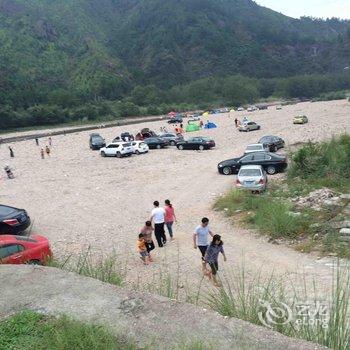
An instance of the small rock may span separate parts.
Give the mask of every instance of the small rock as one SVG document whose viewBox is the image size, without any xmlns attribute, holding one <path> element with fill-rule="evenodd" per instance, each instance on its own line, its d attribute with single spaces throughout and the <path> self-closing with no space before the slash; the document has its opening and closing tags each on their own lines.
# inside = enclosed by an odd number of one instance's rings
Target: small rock
<svg viewBox="0 0 350 350">
<path fill-rule="evenodd" d="M 300 212 L 288 212 L 288 215 L 295 217 L 298 217 L 302 215 Z"/>
<path fill-rule="evenodd" d="M 350 200 L 350 194 L 343 194 L 339 197 L 342 199 Z"/>
<path fill-rule="evenodd" d="M 236 213 L 238 213 L 242 212 L 242 210 L 235 210 Z"/>
<path fill-rule="evenodd" d="M 224 208 L 224 211 L 228 211 L 228 208 Z"/>
<path fill-rule="evenodd" d="M 339 231 L 340 235 L 345 236 L 350 236 L 350 228 L 343 228 Z"/>
</svg>

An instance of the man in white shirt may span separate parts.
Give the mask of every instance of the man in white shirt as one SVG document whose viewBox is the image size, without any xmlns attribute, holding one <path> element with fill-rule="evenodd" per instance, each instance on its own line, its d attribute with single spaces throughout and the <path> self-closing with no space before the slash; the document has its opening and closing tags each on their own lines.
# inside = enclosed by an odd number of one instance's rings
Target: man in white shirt
<svg viewBox="0 0 350 350">
<path fill-rule="evenodd" d="M 198 247 L 201 253 L 202 257 L 202 268 L 204 272 L 206 269 L 206 264 L 204 260 L 204 258 L 208 245 L 208 238 L 209 234 L 213 238 L 214 234 L 209 228 L 209 219 L 205 217 L 201 219 L 201 224 L 197 226 L 194 232 L 193 236 L 194 250 Z"/>
<path fill-rule="evenodd" d="M 156 201 L 153 203 L 154 207 L 154 208 L 151 213 L 150 221 L 154 221 L 155 235 L 156 239 L 159 247 L 164 247 L 162 246 L 166 244 L 166 237 L 164 228 L 165 218 L 165 209 L 161 207 L 159 207 L 159 203 L 160 202 Z"/>
</svg>

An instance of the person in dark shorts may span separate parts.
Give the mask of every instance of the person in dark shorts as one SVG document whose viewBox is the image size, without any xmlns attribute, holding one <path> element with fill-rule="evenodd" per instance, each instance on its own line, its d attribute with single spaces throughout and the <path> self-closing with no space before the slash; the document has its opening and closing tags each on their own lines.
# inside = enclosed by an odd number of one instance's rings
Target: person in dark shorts
<svg viewBox="0 0 350 350">
<path fill-rule="evenodd" d="M 223 242 L 220 235 L 214 235 L 211 243 L 206 250 L 205 256 L 204 257 L 205 263 L 209 265 L 211 269 L 211 277 L 215 286 L 221 286 L 220 282 L 217 279 L 217 272 L 219 268 L 218 263 L 218 257 L 220 252 L 223 256 L 225 262 L 227 260 L 224 251 L 223 246 Z"/>
<path fill-rule="evenodd" d="M 141 233 L 143 234 L 144 239 L 146 243 L 146 248 L 149 255 L 149 261 L 152 262 L 153 260 L 151 256 L 150 252 L 155 249 L 155 246 L 153 241 L 152 236 L 154 229 L 152 226 L 152 225 L 151 221 L 146 221 L 145 226 L 141 229 Z"/>
<path fill-rule="evenodd" d="M 153 221 L 155 230 L 155 234 L 158 245 L 161 249 L 166 243 L 167 239 L 166 239 L 164 227 L 165 223 L 165 209 L 159 206 L 159 202 L 158 201 L 154 201 L 153 206 L 154 204 L 154 209 L 152 210 L 150 220 L 148 221 Z"/>
<path fill-rule="evenodd" d="M 193 235 L 193 239 L 194 249 L 199 249 L 201 253 L 202 257 L 202 269 L 205 274 L 206 271 L 206 264 L 204 260 L 204 258 L 208 245 L 208 237 L 210 234 L 213 238 L 214 234 L 209 228 L 209 219 L 205 217 L 201 219 L 201 224 L 197 226 L 195 230 Z"/>
</svg>

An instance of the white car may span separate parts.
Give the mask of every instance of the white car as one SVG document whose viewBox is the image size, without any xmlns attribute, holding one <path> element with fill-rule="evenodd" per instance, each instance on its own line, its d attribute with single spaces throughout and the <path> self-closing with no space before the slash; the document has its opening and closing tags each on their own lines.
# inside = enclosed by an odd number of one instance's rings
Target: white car
<svg viewBox="0 0 350 350">
<path fill-rule="evenodd" d="M 266 190 L 267 182 L 267 176 L 265 171 L 261 165 L 247 165 L 241 167 L 237 176 L 236 183 L 237 188 L 248 190 L 254 192 L 262 192 Z"/>
<path fill-rule="evenodd" d="M 246 110 L 242 107 L 238 107 L 237 110 L 239 112 L 244 111 Z"/>
<path fill-rule="evenodd" d="M 107 145 L 107 146 L 100 149 L 100 153 L 102 157 L 113 156 L 120 158 L 123 157 L 127 156 L 131 156 L 133 153 L 133 148 L 130 142 L 114 142 Z"/>
<path fill-rule="evenodd" d="M 263 144 L 251 144 L 247 146 L 245 151 L 244 154 L 252 153 L 253 152 L 269 152 L 268 146 Z"/>
<path fill-rule="evenodd" d="M 133 153 L 137 154 L 146 153 L 149 151 L 149 147 L 145 142 L 141 141 L 133 141 L 132 140 L 131 145 L 133 149 Z"/>
</svg>

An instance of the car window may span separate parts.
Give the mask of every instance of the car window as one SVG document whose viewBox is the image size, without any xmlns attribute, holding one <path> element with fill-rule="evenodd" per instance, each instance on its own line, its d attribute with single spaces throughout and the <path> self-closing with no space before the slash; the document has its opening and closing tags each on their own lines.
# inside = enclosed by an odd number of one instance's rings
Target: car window
<svg viewBox="0 0 350 350">
<path fill-rule="evenodd" d="M 16 210 L 13 208 L 9 207 L 0 205 L 0 215 L 2 216 L 6 216 L 11 214 Z"/>
<path fill-rule="evenodd" d="M 110 145 L 106 148 L 118 148 L 119 145 Z"/>
<path fill-rule="evenodd" d="M 22 246 L 18 244 L 10 244 L 12 245 L 8 245 L 0 247 L 0 259 L 1 259 L 5 258 L 22 251 L 24 250 L 23 246 Z"/>
<path fill-rule="evenodd" d="M 130 147 L 131 145 L 131 143 L 123 143 L 122 146 L 125 147 Z"/>
<path fill-rule="evenodd" d="M 261 176 L 261 170 L 259 169 L 241 169 L 239 172 L 239 176 Z"/>
<path fill-rule="evenodd" d="M 145 146 L 147 144 L 143 142 L 139 144 L 139 147 Z"/>
<path fill-rule="evenodd" d="M 267 159 L 265 157 L 265 156 L 264 152 L 261 152 L 253 155 L 255 161 L 259 161 Z"/>
<path fill-rule="evenodd" d="M 245 162 L 253 160 L 253 155 L 248 155 L 242 158 L 241 159 L 242 162 Z"/>
</svg>

